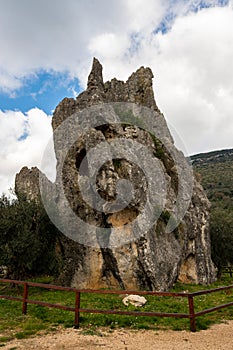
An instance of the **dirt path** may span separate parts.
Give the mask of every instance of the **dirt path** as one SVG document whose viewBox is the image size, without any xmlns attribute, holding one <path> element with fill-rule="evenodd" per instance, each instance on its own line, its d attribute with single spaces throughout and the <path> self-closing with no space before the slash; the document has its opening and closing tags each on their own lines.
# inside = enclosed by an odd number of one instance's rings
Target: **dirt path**
<svg viewBox="0 0 233 350">
<path fill-rule="evenodd" d="M 48 349 L 55 350 L 96 350 L 100 349 L 111 350 L 187 350 L 233 350 L 233 320 L 223 324 L 215 325 L 208 330 L 193 333 L 185 331 L 178 332 L 170 331 L 131 331 L 123 329 L 111 332 L 102 330 L 100 334 L 103 336 L 82 335 L 82 330 L 68 329 L 63 329 L 58 332 L 28 339 L 11 341 L 7 345 L 2 347 L 2 349 L 25 349 L 30 350 L 34 349 L 43 350 Z"/>
</svg>

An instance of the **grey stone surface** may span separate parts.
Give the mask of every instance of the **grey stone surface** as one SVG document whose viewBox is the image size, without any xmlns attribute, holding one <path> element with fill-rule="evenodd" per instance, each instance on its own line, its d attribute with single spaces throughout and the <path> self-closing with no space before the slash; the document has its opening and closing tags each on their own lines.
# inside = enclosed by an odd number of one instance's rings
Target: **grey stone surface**
<svg viewBox="0 0 233 350">
<path fill-rule="evenodd" d="M 154 97 L 152 82 L 153 75 L 150 68 L 141 67 L 124 82 L 113 79 L 109 82 L 103 83 L 101 63 L 94 59 L 86 90 L 75 99 L 66 98 L 56 107 L 52 121 L 55 150 L 57 161 L 57 176 L 55 184 L 46 185 L 48 198 L 52 190 L 57 195 L 51 199 L 50 209 L 55 202 L 64 229 L 70 227 L 69 235 L 63 237 L 63 247 L 65 264 L 57 283 L 83 288 L 111 288 L 167 290 L 177 281 L 207 284 L 215 280 L 215 271 L 211 259 L 209 229 L 209 202 L 200 184 L 195 179 L 184 155 L 175 147 L 164 117 L 157 107 Z M 16 192 L 25 192 L 32 198 L 38 195 L 39 181 L 34 179 L 34 174 L 39 176 L 39 171 L 23 168 L 16 178 Z M 70 208 L 85 224 L 77 225 L 70 215 Z M 69 204 L 69 211 L 65 205 L 65 200 Z M 95 179 L 94 184 L 89 178 Z M 87 128 L 91 122 L 92 128 Z M 103 120 L 100 124 L 100 115 Z"/>
</svg>

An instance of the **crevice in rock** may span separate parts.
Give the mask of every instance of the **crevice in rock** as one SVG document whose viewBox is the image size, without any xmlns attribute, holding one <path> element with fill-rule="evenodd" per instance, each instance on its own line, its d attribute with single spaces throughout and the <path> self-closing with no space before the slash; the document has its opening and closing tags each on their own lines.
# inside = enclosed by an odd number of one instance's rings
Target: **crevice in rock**
<svg viewBox="0 0 233 350">
<path fill-rule="evenodd" d="M 82 148 L 79 152 L 76 157 L 76 167 L 79 172 L 79 174 L 83 176 L 88 175 L 88 163 L 86 155 L 86 149 L 84 148 Z"/>
<path fill-rule="evenodd" d="M 113 254 L 112 250 L 109 248 L 101 248 L 101 252 L 103 257 L 104 263 L 102 269 L 102 277 L 106 278 L 107 280 L 111 277 L 111 273 L 113 276 L 118 282 L 121 289 L 125 289 L 125 286 L 120 274 L 117 261 Z"/>
<path fill-rule="evenodd" d="M 151 280 L 148 276 L 141 261 L 139 259 L 137 263 L 138 264 L 137 277 L 138 283 L 141 289 L 144 290 L 148 290 L 152 291 L 153 289 L 152 281 Z"/>
</svg>

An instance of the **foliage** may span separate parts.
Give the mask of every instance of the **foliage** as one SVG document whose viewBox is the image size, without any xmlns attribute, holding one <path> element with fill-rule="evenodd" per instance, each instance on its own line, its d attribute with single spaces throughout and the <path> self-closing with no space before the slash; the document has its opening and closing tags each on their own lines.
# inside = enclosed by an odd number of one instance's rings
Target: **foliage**
<svg viewBox="0 0 233 350">
<path fill-rule="evenodd" d="M 57 231 L 47 216 L 42 206 L 35 202 L 29 200 L 22 196 L 11 201 L 4 195 L 0 199 L 0 266 L 7 266 L 8 277 L 15 279 L 22 279 L 29 275 L 33 275 L 43 273 L 55 273 L 57 263 L 55 253 L 55 244 L 57 236 Z"/>
<path fill-rule="evenodd" d="M 197 159 L 198 155 L 192 157 L 194 169 L 200 174 L 201 178 L 201 182 L 212 205 L 212 208 L 220 208 L 233 210 L 233 179 L 232 175 L 233 171 L 233 150 L 226 150 L 224 151 L 213 152 L 201 155 Z"/>
<path fill-rule="evenodd" d="M 115 112 L 120 119 L 121 123 L 123 127 L 132 126 L 136 126 L 142 129 L 147 129 L 146 125 L 143 120 L 136 115 L 133 111 L 133 106 L 130 107 L 126 110 L 124 105 L 115 105 L 114 108 Z"/>
<path fill-rule="evenodd" d="M 218 269 L 219 277 L 221 274 L 222 267 L 228 264 L 233 264 L 233 179 L 232 175 L 233 171 L 233 150 L 224 150 L 220 151 L 211 152 L 193 156 L 191 158 L 193 162 L 194 169 L 201 175 L 201 182 L 211 203 L 211 211 L 210 215 L 211 219 L 210 223 L 212 254 L 212 258 Z"/>
<path fill-rule="evenodd" d="M 218 269 L 218 274 L 220 278 L 221 275 L 222 267 L 228 265 L 228 264 L 233 265 L 233 220 L 232 211 L 220 208 L 214 208 L 211 212 L 211 218 L 210 227 L 212 247 L 212 258 Z"/>
</svg>

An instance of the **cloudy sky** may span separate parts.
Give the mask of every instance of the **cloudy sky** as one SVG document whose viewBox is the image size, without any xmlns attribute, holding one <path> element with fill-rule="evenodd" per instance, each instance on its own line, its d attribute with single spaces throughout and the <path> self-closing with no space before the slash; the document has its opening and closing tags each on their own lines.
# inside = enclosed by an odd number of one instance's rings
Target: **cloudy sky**
<svg viewBox="0 0 233 350">
<path fill-rule="evenodd" d="M 154 73 L 154 91 L 157 104 L 164 114 L 174 133 L 178 134 L 186 154 L 191 154 L 233 147 L 233 0 L 63 0 L 0 0 L 0 193 L 5 192 L 14 185 L 14 177 L 23 165 L 32 166 L 39 165 L 43 151 L 51 135 L 51 115 L 55 107 L 62 98 L 75 96 L 85 88 L 93 56 L 97 57 L 104 66 L 104 81 L 115 77 L 124 80 L 135 70 L 143 65 L 151 67 Z"/>
</svg>

